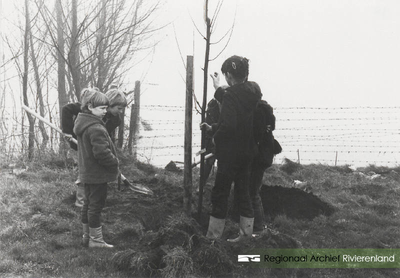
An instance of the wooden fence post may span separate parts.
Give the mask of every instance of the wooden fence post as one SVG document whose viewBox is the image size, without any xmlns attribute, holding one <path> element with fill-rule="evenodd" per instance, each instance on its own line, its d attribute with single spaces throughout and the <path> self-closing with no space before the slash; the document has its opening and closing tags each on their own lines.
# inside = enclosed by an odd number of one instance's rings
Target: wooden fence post
<svg viewBox="0 0 400 278">
<path fill-rule="evenodd" d="M 123 111 L 120 116 L 121 120 L 121 122 L 118 128 L 118 132 L 116 144 L 117 148 L 122 149 L 124 140 L 125 120 L 124 122 L 125 117 L 125 113 L 126 109 L 124 107 Z M 115 136 L 115 130 L 113 133 L 113 136 Z"/>
<path fill-rule="evenodd" d="M 192 133 L 192 120 L 193 98 L 193 56 L 187 56 L 186 77 L 186 93 L 185 116 L 185 126 L 184 149 L 184 209 L 185 213 L 189 216 L 191 215 L 192 191 Z"/>
<path fill-rule="evenodd" d="M 298 164 L 300 164 L 301 163 L 300 158 L 300 153 L 298 148 L 297 152 L 298 158 Z"/>
<path fill-rule="evenodd" d="M 135 83 L 134 96 L 134 103 L 131 108 L 131 114 L 130 125 L 128 143 L 128 150 L 129 154 L 133 155 L 134 160 L 138 159 L 137 158 L 137 133 L 139 128 L 140 112 L 140 81 L 136 81 Z"/>
</svg>

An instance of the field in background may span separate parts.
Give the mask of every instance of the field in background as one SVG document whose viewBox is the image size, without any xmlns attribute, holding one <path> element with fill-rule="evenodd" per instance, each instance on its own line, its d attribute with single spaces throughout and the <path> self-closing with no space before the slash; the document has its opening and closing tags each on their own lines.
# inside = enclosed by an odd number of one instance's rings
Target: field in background
<svg viewBox="0 0 400 278">
<path fill-rule="evenodd" d="M 394 167 L 400 165 L 400 132 L 399 128 L 400 120 L 400 107 L 350 107 L 330 108 L 296 107 L 275 107 L 274 111 L 277 120 L 276 124 L 275 137 L 281 144 L 284 151 L 275 158 L 275 163 L 281 163 L 285 158 L 305 164 L 343 165 L 352 165 L 358 167 L 364 167 L 370 164 L 381 166 Z M 148 124 L 141 129 L 138 147 L 139 159 L 145 162 L 149 162 L 159 167 L 163 167 L 170 161 L 183 161 L 184 127 L 184 106 L 144 105 L 141 109 L 142 120 Z M 201 136 L 199 127 L 201 116 L 193 112 L 193 159 L 200 160 L 196 154 L 200 149 Z"/>
<path fill-rule="evenodd" d="M 283 147 L 283 152 L 275 157 L 275 163 L 281 164 L 285 158 L 304 164 L 321 164 L 333 166 L 350 165 L 357 167 L 365 167 L 370 164 L 389 167 L 397 167 L 400 163 L 400 132 L 398 128 L 400 123 L 400 107 L 343 107 L 329 108 L 307 107 L 275 107 L 274 111 L 277 119 L 274 135 Z M 139 129 L 137 148 L 138 159 L 142 162 L 151 164 L 157 167 L 164 167 L 171 161 L 183 162 L 184 132 L 184 106 L 179 106 L 156 104 L 142 104 L 140 110 L 141 119 Z M 21 128 L 21 121 L 15 115 L 11 115 L 4 111 L 1 133 L 2 151 L 5 160 L 11 157 L 19 157 L 23 148 Z M 194 109 L 193 113 L 192 136 L 192 158 L 197 161 L 201 158 L 195 154 L 200 150 L 201 136 L 199 126 L 201 117 Z M 59 136 L 56 132 L 49 130 L 51 147 L 56 151 L 58 147 Z M 129 124 L 130 108 L 127 108 L 125 122 Z M 36 147 L 40 148 L 40 137 Z M 58 115 L 54 115 L 53 122 L 57 119 Z M 27 126 L 24 132 L 28 132 Z"/>
</svg>

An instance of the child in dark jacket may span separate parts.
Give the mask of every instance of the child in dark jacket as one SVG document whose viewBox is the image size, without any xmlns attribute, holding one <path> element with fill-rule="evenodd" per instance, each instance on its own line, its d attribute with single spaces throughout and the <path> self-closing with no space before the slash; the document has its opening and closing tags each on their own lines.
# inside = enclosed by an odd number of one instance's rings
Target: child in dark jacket
<svg viewBox="0 0 400 278">
<path fill-rule="evenodd" d="M 221 70 L 224 75 L 229 87 L 226 89 L 219 87 L 219 79 L 214 79 L 214 87 L 218 88 L 215 95 L 221 94 L 222 89 L 223 100 L 219 120 L 217 125 L 204 125 L 207 130 L 211 128 L 215 131 L 213 139 L 215 144 L 216 156 L 218 161 L 216 179 L 211 195 L 212 211 L 210 217 L 208 230 L 206 236 L 211 239 L 216 239 L 221 237 L 224 229 L 228 206 L 228 200 L 230 193 L 231 185 L 234 181 L 239 198 L 240 226 L 240 233 L 239 237 L 229 241 L 235 242 L 252 235 L 254 220 L 254 214 L 249 193 L 249 180 L 251 163 L 257 151 L 257 146 L 254 139 L 253 132 L 253 116 L 257 103 L 261 98 L 261 91 L 257 83 L 247 81 L 248 75 L 248 59 L 238 56 L 232 56 L 223 63 Z"/>
<path fill-rule="evenodd" d="M 107 183 L 116 180 L 119 172 L 116 150 L 102 119 L 106 115 L 109 102 L 108 97 L 100 92 L 95 92 L 93 95 L 85 94 L 82 100 L 82 112 L 78 114 L 73 130 L 77 136 L 78 142 L 78 153 L 79 179 L 84 186 L 85 198 L 81 213 L 81 218 L 83 226 L 83 245 L 91 247 L 114 247 L 105 242 L 103 238 L 101 222 L 101 213 L 104 207 L 107 196 Z"/>
<path fill-rule="evenodd" d="M 114 136 L 113 135 L 116 128 L 121 124 L 121 120 L 120 116 L 127 105 L 127 101 L 123 92 L 116 88 L 112 88 L 105 94 L 109 100 L 110 103 L 107 109 L 107 112 L 103 118 L 103 121 L 110 136 L 113 140 Z M 75 120 L 78 114 L 82 112 L 81 107 L 81 103 L 78 102 L 65 105 L 62 109 L 61 128 L 64 134 L 68 137 L 72 137 L 76 139 L 76 135 L 73 131 Z M 79 179 L 75 183 L 77 184 L 76 199 L 75 205 L 82 208 L 84 199 L 84 190 L 82 185 Z M 81 99 L 85 99 L 83 98 L 89 99 L 99 89 L 84 88 L 82 91 Z M 77 150 L 77 145 L 71 141 L 68 141 L 72 149 Z"/>
</svg>

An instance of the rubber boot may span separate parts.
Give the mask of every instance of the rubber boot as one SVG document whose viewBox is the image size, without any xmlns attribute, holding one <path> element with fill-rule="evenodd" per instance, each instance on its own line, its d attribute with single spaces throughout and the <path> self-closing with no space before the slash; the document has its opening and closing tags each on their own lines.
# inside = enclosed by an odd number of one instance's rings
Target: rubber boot
<svg viewBox="0 0 400 278">
<path fill-rule="evenodd" d="M 103 238 L 102 230 L 102 226 L 101 226 L 97 228 L 89 228 L 89 237 L 90 235 L 89 244 L 89 248 L 93 248 L 97 247 L 104 248 L 111 248 L 115 246 L 106 243 Z"/>
<path fill-rule="evenodd" d="M 89 245 L 89 225 L 87 224 L 81 224 L 83 225 L 83 229 L 82 246 L 84 247 L 88 247 Z"/>
<path fill-rule="evenodd" d="M 75 183 L 76 183 L 77 187 L 76 193 L 76 197 L 75 206 L 82 208 L 81 207 L 83 206 L 85 198 L 84 186 L 83 185 L 78 179 Z"/>
<path fill-rule="evenodd" d="M 239 235 L 237 238 L 233 239 L 229 239 L 226 241 L 231 242 L 238 242 L 252 237 L 254 221 L 254 218 L 251 218 L 240 216 L 240 220 L 239 229 L 240 227 Z"/>
<path fill-rule="evenodd" d="M 222 235 L 224 230 L 225 224 L 225 219 L 219 219 L 212 216 L 210 216 L 208 230 L 206 236 L 207 238 L 212 239 L 217 239 L 221 238 Z"/>
<path fill-rule="evenodd" d="M 263 225 L 263 226 L 262 230 L 257 230 L 253 229 L 253 232 L 252 237 L 259 237 L 263 231 L 267 229 L 267 225 Z"/>
<path fill-rule="evenodd" d="M 254 202 L 253 203 L 254 217 L 253 236 L 254 237 L 256 237 L 260 235 L 262 231 L 263 231 L 266 229 L 266 225 L 264 225 L 264 212 L 262 204 L 260 198 L 258 201 Z"/>
</svg>

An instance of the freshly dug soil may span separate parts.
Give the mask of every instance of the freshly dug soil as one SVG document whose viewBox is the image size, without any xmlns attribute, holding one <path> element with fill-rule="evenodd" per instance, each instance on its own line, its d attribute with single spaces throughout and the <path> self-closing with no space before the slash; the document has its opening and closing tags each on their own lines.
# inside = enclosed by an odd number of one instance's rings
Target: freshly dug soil
<svg viewBox="0 0 400 278">
<path fill-rule="evenodd" d="M 278 186 L 268 186 L 264 185 L 261 189 L 260 193 L 264 209 L 265 216 L 272 218 L 272 219 L 278 215 L 285 215 L 289 218 L 298 219 L 306 219 L 311 220 L 317 216 L 321 215 L 331 215 L 334 211 L 332 207 L 313 194 L 304 191 L 297 188 L 289 188 Z"/>
<path fill-rule="evenodd" d="M 153 190 L 154 195 L 146 195 L 133 192 L 124 187 L 117 191 L 117 186 L 111 185 L 106 207 L 104 213 L 104 221 L 106 228 L 113 227 L 104 234 L 111 244 L 116 245 L 116 253 L 112 259 L 114 266 L 120 270 L 128 273 L 133 277 L 187 277 L 195 271 L 197 277 L 226 277 L 235 272 L 239 277 L 258 277 L 262 273 L 258 270 L 242 269 L 237 263 L 237 255 L 259 247 L 266 248 L 301 248 L 301 243 L 294 238 L 278 231 L 267 230 L 259 237 L 240 243 L 233 244 L 227 242 L 225 238 L 232 238 L 237 235 L 238 229 L 237 224 L 227 219 L 223 239 L 214 243 L 205 237 L 208 225 L 210 206 L 211 183 L 205 187 L 202 213 L 200 217 L 196 216 L 198 192 L 194 194 L 191 218 L 183 214 L 183 190 L 179 174 L 166 170 L 162 176 L 146 170 L 145 175 L 138 172 L 131 175 L 132 183 L 141 183 Z M 265 209 L 266 218 L 273 218 L 279 215 L 285 215 L 289 218 L 311 219 L 321 214 L 329 215 L 333 212 L 332 208 L 314 195 L 295 188 L 287 188 L 279 186 L 268 186 L 264 185 L 261 192 L 262 201 Z"/>
</svg>

